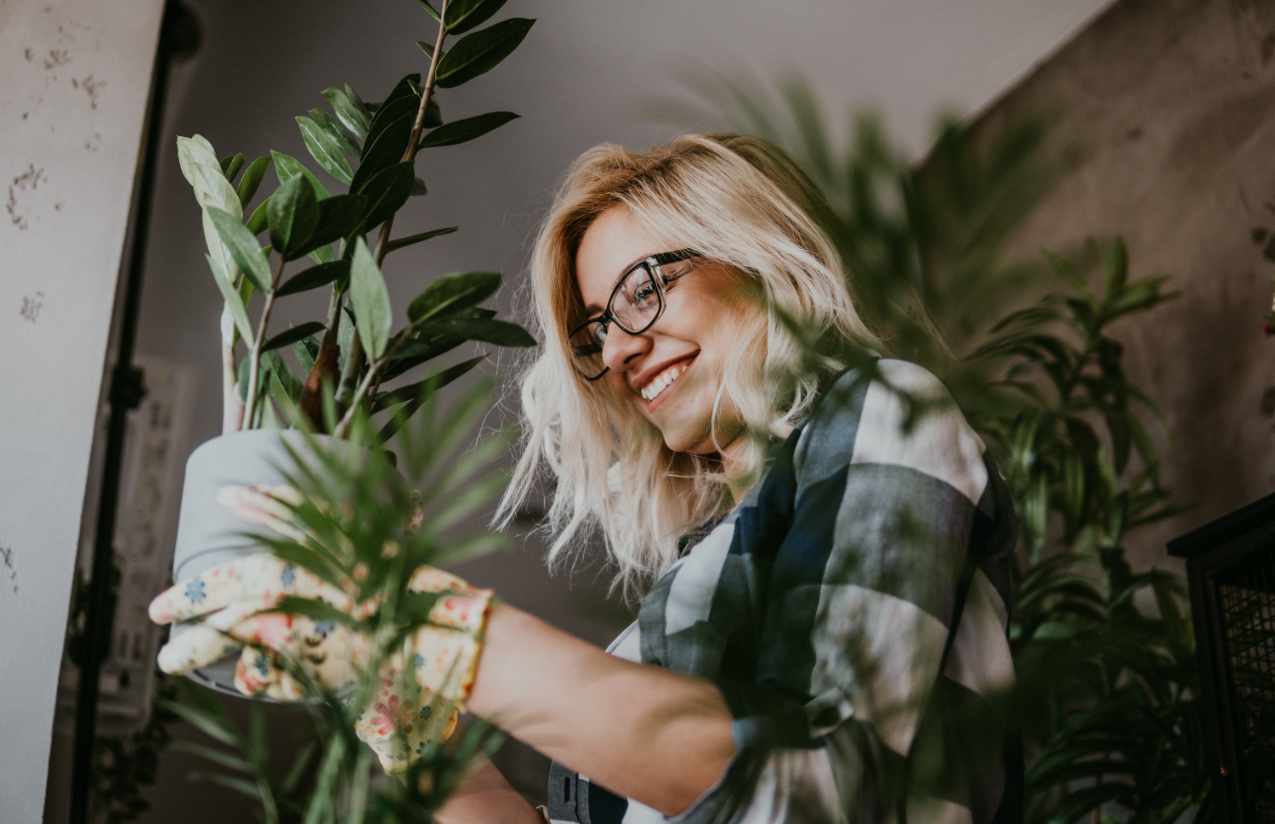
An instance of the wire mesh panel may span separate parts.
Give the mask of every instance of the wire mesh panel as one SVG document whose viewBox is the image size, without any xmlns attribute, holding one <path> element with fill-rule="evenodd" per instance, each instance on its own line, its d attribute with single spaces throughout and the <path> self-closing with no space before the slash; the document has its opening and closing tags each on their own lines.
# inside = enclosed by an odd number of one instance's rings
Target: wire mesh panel
<svg viewBox="0 0 1275 824">
<path fill-rule="evenodd" d="M 1214 763 L 1214 776 L 1225 820 L 1235 824 L 1275 824 L 1275 495 L 1271 495 L 1169 542 L 1169 553 L 1186 559 L 1190 585 L 1202 700 Z"/>
<path fill-rule="evenodd" d="M 1220 623 L 1225 646 L 1225 657 L 1230 669 L 1235 745 L 1238 757 L 1250 766 L 1244 794 L 1250 801 L 1257 821 L 1275 821 L 1275 544 L 1219 575 L 1216 580 Z"/>
</svg>

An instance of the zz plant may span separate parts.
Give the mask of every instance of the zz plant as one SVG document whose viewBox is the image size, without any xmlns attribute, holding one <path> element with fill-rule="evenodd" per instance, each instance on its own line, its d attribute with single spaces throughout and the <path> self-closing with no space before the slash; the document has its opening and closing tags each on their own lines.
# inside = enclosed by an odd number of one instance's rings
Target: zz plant
<svg viewBox="0 0 1275 824">
<path fill-rule="evenodd" d="M 438 388 L 468 372 L 481 358 L 467 360 L 415 382 L 389 389 L 388 384 L 470 340 L 506 346 L 533 345 L 526 331 L 478 305 L 500 288 L 498 272 L 474 271 L 439 276 L 408 304 L 407 323 L 396 330 L 383 270 L 390 253 L 457 230 L 452 226 L 395 235 L 395 216 L 411 197 L 427 194 L 426 184 L 415 172 L 419 154 L 480 137 L 519 116 L 511 112 L 492 112 L 444 122 L 438 91 L 456 88 L 494 68 L 518 47 L 535 21 L 514 17 L 481 28 L 506 0 L 449 0 L 436 10 L 426 1 L 421 4 L 438 24 L 433 41 L 418 43 L 429 61 L 423 82 L 418 72 L 403 77 L 378 104 L 365 103 L 349 84 L 323 90 L 328 109 L 315 108 L 295 118 L 305 147 L 319 170 L 346 190 L 334 192 L 303 161 L 277 150 L 248 162 L 241 152 L 219 159 L 212 144 L 202 136 L 178 137 L 179 162 L 201 208 L 207 262 L 224 301 L 220 324 L 223 379 L 223 432 L 278 425 L 285 412 L 298 411 L 316 432 L 347 438 L 357 408 L 373 416 L 396 409 L 408 414 L 388 417 L 376 436 L 383 443 L 417 407 L 422 387 Z M 322 287 L 329 290 L 326 317 L 272 333 L 269 322 L 279 301 Z M 270 168 L 279 184 L 271 193 L 256 197 Z M 283 354 L 289 350 L 301 374 L 295 374 Z"/>
</svg>

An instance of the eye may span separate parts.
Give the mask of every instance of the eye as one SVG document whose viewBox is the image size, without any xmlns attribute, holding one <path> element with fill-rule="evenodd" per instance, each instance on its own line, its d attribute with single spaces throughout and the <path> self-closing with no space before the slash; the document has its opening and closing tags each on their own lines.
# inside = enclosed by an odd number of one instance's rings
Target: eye
<svg viewBox="0 0 1275 824">
<path fill-rule="evenodd" d="M 656 298 L 656 290 L 653 284 L 648 280 L 646 280 L 637 286 L 633 293 L 633 301 L 636 306 L 643 306 Z"/>
</svg>

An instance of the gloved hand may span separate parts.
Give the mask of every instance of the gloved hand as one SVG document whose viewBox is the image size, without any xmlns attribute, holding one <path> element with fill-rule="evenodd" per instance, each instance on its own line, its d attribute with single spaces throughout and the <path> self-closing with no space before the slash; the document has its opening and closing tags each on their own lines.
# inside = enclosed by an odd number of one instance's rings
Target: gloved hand
<svg viewBox="0 0 1275 824">
<path fill-rule="evenodd" d="M 318 684 L 337 691 L 350 687 L 363 675 L 372 657 L 373 641 L 366 633 L 336 621 L 317 621 L 305 615 L 266 612 L 288 596 L 317 598 L 355 617 L 366 617 L 374 611 L 375 603 L 355 603 L 352 596 L 303 569 L 264 552 L 217 565 L 164 591 L 149 604 L 150 618 L 160 624 L 201 619 L 160 650 L 157 664 L 167 673 L 185 673 L 221 659 L 246 643 L 237 662 L 234 684 L 244 694 L 294 701 L 303 695 L 302 685 L 280 663 L 281 656 L 290 659 Z M 474 588 L 458 577 L 426 565 L 414 571 L 408 589 L 417 592 L 447 592 L 431 608 L 427 623 L 408 635 L 401 649 L 386 658 L 379 674 L 380 690 L 354 727 L 359 737 L 373 749 L 386 773 L 405 770 L 429 741 L 450 736 L 473 683 L 492 591 Z M 296 492 L 288 488 L 228 487 L 218 499 L 245 518 L 294 538 L 300 534 L 287 518 L 287 508 L 281 500 L 295 500 Z M 427 717 L 436 694 L 454 705 L 448 718 Z"/>
</svg>

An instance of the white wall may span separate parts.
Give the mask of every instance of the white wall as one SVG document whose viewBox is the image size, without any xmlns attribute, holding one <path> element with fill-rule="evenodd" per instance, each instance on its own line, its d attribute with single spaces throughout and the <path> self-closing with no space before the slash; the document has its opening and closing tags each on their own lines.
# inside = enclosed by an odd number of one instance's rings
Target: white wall
<svg viewBox="0 0 1275 824">
<path fill-rule="evenodd" d="M 0 352 L 0 552 L 0 731 L 0 821 L 23 824 L 41 819 L 57 680 L 90 453 L 120 259 L 159 22 L 161 0 L 108 4 L 87 0 L 64 0 L 56 4 L 26 0 L 4 0 L 0 5 L 0 180 L 6 205 L 0 219 Z"/>
</svg>

